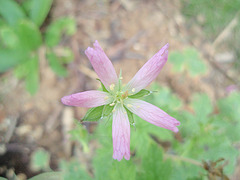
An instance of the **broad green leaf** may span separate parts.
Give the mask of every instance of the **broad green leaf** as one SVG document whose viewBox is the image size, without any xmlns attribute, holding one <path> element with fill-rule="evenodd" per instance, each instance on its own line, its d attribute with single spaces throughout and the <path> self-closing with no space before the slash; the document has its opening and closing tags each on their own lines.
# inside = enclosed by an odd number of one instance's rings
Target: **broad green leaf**
<svg viewBox="0 0 240 180">
<path fill-rule="evenodd" d="M 49 180 L 63 180 L 63 173 L 61 172 L 45 172 L 47 173 L 42 173 L 27 180 L 46 180 L 44 179 Z"/>
<path fill-rule="evenodd" d="M 102 113 L 104 108 L 104 105 L 103 105 L 101 106 L 100 106 L 92 108 L 89 109 L 83 118 L 82 121 L 97 121 L 102 117 Z"/>
<path fill-rule="evenodd" d="M 45 41 L 47 45 L 47 46 L 52 47 L 58 45 L 60 43 L 61 37 L 63 34 L 72 35 L 76 32 L 76 24 L 74 19 L 68 18 L 61 18 L 55 21 L 51 24 L 49 26 L 47 29 L 45 36 Z"/>
<path fill-rule="evenodd" d="M 36 50 L 41 45 L 42 41 L 42 39 L 41 34 L 39 30 L 34 23 L 31 22 L 27 20 L 21 20 L 17 25 L 17 32 L 19 39 L 21 43 L 22 48 L 28 50 Z"/>
<path fill-rule="evenodd" d="M 169 62 L 171 62 L 173 66 L 173 70 L 177 72 L 182 72 L 184 69 L 184 62 L 185 64 L 184 59 L 184 57 L 182 53 L 177 51 L 173 52 L 172 51 L 169 55 Z"/>
<path fill-rule="evenodd" d="M 13 0 L 0 0 L 0 14 L 11 26 L 15 25 L 18 21 L 25 18 L 26 16 L 18 3 Z"/>
<path fill-rule="evenodd" d="M 137 93 L 133 95 L 127 96 L 130 98 L 139 98 L 149 95 L 151 92 L 149 90 L 143 89 Z"/>
<path fill-rule="evenodd" d="M 38 27 L 41 26 L 48 14 L 50 10 L 52 4 L 52 0 L 32 0 L 31 5 L 30 18 Z"/>
<path fill-rule="evenodd" d="M 3 45 L 7 48 L 12 49 L 16 47 L 19 43 L 19 39 L 14 31 L 14 29 L 10 27 L 6 26 L 2 27 L 0 29 L 0 41 L 2 41 Z"/>
<path fill-rule="evenodd" d="M 73 161 L 67 162 L 62 160 L 60 163 L 60 168 L 62 172 L 63 176 L 62 176 L 64 180 L 92 180 L 92 179 L 88 174 L 88 173 L 85 169 L 85 168 L 80 162 L 76 160 L 71 160 Z"/>
<path fill-rule="evenodd" d="M 49 153 L 43 149 L 39 149 L 35 151 L 34 151 L 31 158 L 31 166 L 33 170 L 37 171 L 41 170 L 45 170 L 49 169 L 49 165 L 50 157 Z"/>
<path fill-rule="evenodd" d="M 207 114 L 208 116 L 212 111 L 213 109 L 212 104 L 207 94 L 196 94 L 193 96 L 193 100 L 191 104 L 195 112 L 196 120 L 201 121 L 202 121 L 206 122 L 207 118 Z"/>
<path fill-rule="evenodd" d="M 32 58 L 28 63 L 29 72 L 27 76 L 25 78 L 25 82 L 26 88 L 31 95 L 32 93 L 32 95 L 36 93 L 38 89 L 39 85 L 39 70 L 38 57 L 36 56 Z"/>
<path fill-rule="evenodd" d="M 28 54 L 24 51 L 20 50 L 22 49 L 17 50 L 1 49 L 0 50 L 0 72 L 4 72 L 13 67 L 17 65 L 22 62 L 28 58 Z"/>
<path fill-rule="evenodd" d="M 66 69 L 61 62 L 59 57 L 55 54 L 51 52 L 49 53 L 47 53 L 47 58 L 50 66 L 55 73 L 59 76 L 63 76 L 64 77 L 68 75 L 66 74 L 68 74 Z"/>
<path fill-rule="evenodd" d="M 187 66 L 188 69 L 190 74 L 193 76 L 195 76 L 200 75 L 205 73 L 207 69 L 205 64 L 204 63 L 202 59 L 200 59 L 200 56 L 197 50 L 193 48 L 189 48 L 185 49 L 183 53 L 184 53 L 184 57 L 187 63 L 188 63 Z"/>
<path fill-rule="evenodd" d="M 172 169 L 171 162 L 168 160 L 163 161 L 163 157 L 162 153 L 163 153 L 161 149 L 155 144 L 151 144 L 150 147 L 148 147 L 147 155 L 146 153 L 142 160 L 142 171 L 139 172 L 137 178 L 137 179 L 141 180 L 152 179 L 159 179 L 160 176 L 161 178 L 161 180 L 169 180 L 170 177 L 172 173 Z"/>
</svg>

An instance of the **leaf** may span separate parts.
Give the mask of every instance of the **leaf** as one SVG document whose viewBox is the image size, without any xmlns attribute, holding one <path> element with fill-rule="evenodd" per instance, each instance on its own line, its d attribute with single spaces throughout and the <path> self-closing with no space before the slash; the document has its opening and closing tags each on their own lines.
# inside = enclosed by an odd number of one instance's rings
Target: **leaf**
<svg viewBox="0 0 240 180">
<path fill-rule="evenodd" d="M 28 58 L 28 54 L 24 51 L 20 50 L 22 49 L 14 50 L 4 49 L 0 49 L 0 72 L 4 72 L 13 67 L 21 63 Z"/>
<path fill-rule="evenodd" d="M 98 121 L 102 116 L 103 108 L 104 110 L 104 105 L 96 107 L 94 107 L 89 109 L 83 118 L 82 121 Z"/>
<path fill-rule="evenodd" d="M 45 41 L 48 47 L 53 47 L 59 44 L 61 39 L 62 34 L 73 35 L 76 31 L 76 23 L 74 19 L 68 18 L 61 18 L 55 21 L 51 24 L 49 26 L 47 29 L 45 36 Z"/>
<path fill-rule="evenodd" d="M 55 73 L 59 76 L 65 77 L 68 74 L 66 69 L 60 61 L 59 57 L 55 56 L 57 55 L 51 52 L 49 53 L 47 53 L 47 58 L 50 66 Z"/>
<path fill-rule="evenodd" d="M 19 4 L 12 0 L 0 0 L 0 14 L 11 26 L 15 25 L 18 21 L 26 17 L 26 14 L 25 16 L 24 12 L 19 5 Z"/>
<path fill-rule="evenodd" d="M 29 62 L 27 66 L 28 66 L 29 70 L 29 72 L 25 79 L 25 82 L 26 88 L 31 95 L 35 94 L 37 92 L 39 85 L 39 72 L 38 57 L 36 56 L 32 58 Z"/>
<path fill-rule="evenodd" d="M 184 57 L 182 53 L 177 51 L 173 52 L 172 51 L 169 55 L 169 63 L 170 61 L 173 65 L 173 70 L 176 72 L 182 72 L 184 69 Z"/>
<path fill-rule="evenodd" d="M 71 160 L 73 161 L 67 162 L 62 160 L 60 163 L 60 167 L 62 171 L 63 177 L 63 179 L 68 180 L 92 180 L 92 178 L 90 177 L 85 169 L 81 163 L 76 160 Z"/>
<path fill-rule="evenodd" d="M 14 32 L 13 28 L 7 26 L 3 26 L 2 28 L 1 26 L 0 33 L 0 39 L 2 42 L 4 46 L 5 47 L 9 49 L 13 49 L 13 48 L 17 47 L 17 46 L 19 43 L 19 39 L 15 32 Z"/>
<path fill-rule="evenodd" d="M 103 109 L 102 117 L 103 116 L 104 117 L 108 116 L 112 113 L 114 106 L 106 105 L 105 105 Z"/>
<path fill-rule="evenodd" d="M 207 115 L 209 115 L 213 110 L 213 108 L 210 100 L 207 94 L 196 94 L 193 96 L 193 100 L 191 104 L 191 105 L 193 108 L 197 117 L 196 120 L 206 122 L 207 118 L 208 120 Z"/>
<path fill-rule="evenodd" d="M 142 160 L 142 171 L 138 173 L 138 175 L 136 179 L 142 180 L 151 179 L 159 179 L 160 176 L 161 178 L 161 180 L 169 180 L 170 177 L 172 173 L 171 162 L 168 160 L 163 161 L 163 158 L 162 151 L 157 145 L 152 143 L 148 148 L 147 155 L 146 153 Z"/>
<path fill-rule="evenodd" d="M 52 180 L 63 180 L 63 173 L 61 172 L 45 172 L 47 173 L 42 173 L 27 180 L 45 180 L 43 179 Z"/>
<path fill-rule="evenodd" d="M 47 170 L 49 168 L 50 156 L 48 152 L 43 149 L 39 149 L 35 151 L 34 151 L 31 157 L 31 165 L 32 169 L 36 171 L 43 170 Z"/>
<path fill-rule="evenodd" d="M 133 95 L 127 96 L 130 98 L 140 98 L 148 95 L 152 93 L 148 90 L 144 89 L 143 89 L 137 93 Z"/>
<path fill-rule="evenodd" d="M 32 0 L 31 4 L 30 19 L 39 27 L 41 26 L 48 14 L 50 10 L 52 4 L 52 0 Z"/>
<path fill-rule="evenodd" d="M 31 22 L 27 20 L 21 20 L 17 25 L 16 33 L 18 34 L 19 40 L 21 43 L 22 48 L 28 50 L 36 50 L 40 46 L 42 42 L 42 38 L 41 34 L 39 30 L 34 23 Z"/>
</svg>

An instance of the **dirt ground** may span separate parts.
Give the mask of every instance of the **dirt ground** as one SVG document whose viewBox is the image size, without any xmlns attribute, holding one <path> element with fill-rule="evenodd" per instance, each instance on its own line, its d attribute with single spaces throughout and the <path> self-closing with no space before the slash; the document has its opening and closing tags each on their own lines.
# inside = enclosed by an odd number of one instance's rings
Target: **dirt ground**
<svg viewBox="0 0 240 180">
<path fill-rule="evenodd" d="M 123 80 L 126 82 L 131 79 L 138 69 L 167 42 L 171 45 L 169 51 L 180 50 L 189 46 L 193 46 L 197 48 L 205 62 L 209 68 L 209 72 L 200 78 L 192 78 L 185 75 L 173 73 L 169 62 L 164 68 L 156 80 L 164 86 L 169 86 L 187 105 L 193 92 L 205 92 L 209 94 L 213 102 L 218 98 L 225 95 L 224 89 L 229 85 L 235 83 L 232 78 L 234 74 L 229 69 L 230 64 L 222 64 L 214 61 L 214 57 L 218 52 L 211 42 L 204 37 L 203 30 L 195 23 L 189 24 L 181 13 L 181 5 L 179 0 L 161 1 L 154 0 L 146 1 L 129 1 L 125 0 L 117 1 L 105 1 L 55 0 L 49 16 L 50 21 L 62 16 L 71 16 L 77 21 L 77 32 L 73 37 L 64 39 L 60 44 L 69 47 L 73 50 L 76 59 L 68 66 L 69 74 L 68 78 L 60 78 L 55 75 L 49 67 L 44 56 L 41 56 L 41 50 L 39 51 L 40 57 L 40 69 L 41 81 L 40 88 L 36 95 L 31 96 L 25 91 L 23 82 L 19 81 L 14 77 L 12 72 L 8 72 L 0 76 L 4 80 L 1 84 L 0 89 L 1 102 L 0 107 L 0 142 L 4 141 L 6 143 L 0 145 L 0 176 L 4 175 L 14 169 L 16 174 L 23 179 L 39 173 L 32 171 L 29 167 L 30 154 L 36 149 L 40 147 L 44 148 L 51 153 L 51 169 L 57 170 L 58 159 L 69 159 L 76 149 L 80 151 L 77 155 L 85 161 L 89 161 L 90 157 L 81 157 L 81 149 L 79 145 L 75 144 L 69 140 L 68 130 L 72 129 L 74 125 L 73 119 L 81 119 L 86 111 L 86 109 L 80 108 L 69 108 L 62 105 L 60 101 L 62 96 L 73 93 L 97 88 L 100 84 L 94 79 L 97 77 L 83 51 L 97 39 L 112 61 L 118 73 L 122 68 Z M 93 143 L 90 147 L 94 153 L 95 146 Z"/>
</svg>

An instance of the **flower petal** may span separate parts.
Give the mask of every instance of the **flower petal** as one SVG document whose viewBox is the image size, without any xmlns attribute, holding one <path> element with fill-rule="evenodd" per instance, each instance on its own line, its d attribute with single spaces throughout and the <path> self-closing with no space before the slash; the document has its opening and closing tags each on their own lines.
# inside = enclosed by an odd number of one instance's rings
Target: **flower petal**
<svg viewBox="0 0 240 180">
<path fill-rule="evenodd" d="M 92 91 L 86 91 L 70 95 L 66 96 L 64 96 L 61 100 L 63 104 L 70 106 L 90 107 L 95 107 L 111 103 L 113 100 L 108 93 L 100 91 L 94 90 L 90 90 Z"/>
<path fill-rule="evenodd" d="M 113 158 L 118 160 L 119 162 L 124 156 L 126 160 L 129 160 L 130 158 L 130 126 L 126 110 L 124 108 L 122 105 L 118 104 L 117 106 L 116 104 L 116 111 L 113 112 L 112 132 L 113 146 Z"/>
<path fill-rule="evenodd" d="M 129 98 L 125 100 L 124 101 L 124 105 L 132 112 L 137 115 L 141 118 L 157 126 L 168 129 L 174 132 L 178 132 L 178 128 L 175 126 L 179 126 L 180 124 L 181 123 L 174 118 L 170 116 L 165 112 L 159 108 L 151 104 L 144 101 L 137 99 L 133 99 Z"/>
<path fill-rule="evenodd" d="M 94 48 L 88 47 L 85 51 L 86 56 L 87 56 L 91 63 L 94 69 L 101 81 L 109 91 L 110 84 L 116 84 L 118 80 L 118 78 L 115 70 L 113 66 L 113 65 L 100 46 L 98 42 L 99 41 L 95 41 L 94 46 Z"/>
<path fill-rule="evenodd" d="M 142 89 L 149 85 L 152 81 L 156 78 L 160 71 L 167 61 L 168 55 L 168 49 L 169 45 L 167 43 L 159 52 L 154 55 L 151 59 L 146 62 L 143 66 L 136 74 L 132 79 L 126 86 L 126 90 L 134 92 L 134 94 L 138 92 Z"/>
</svg>

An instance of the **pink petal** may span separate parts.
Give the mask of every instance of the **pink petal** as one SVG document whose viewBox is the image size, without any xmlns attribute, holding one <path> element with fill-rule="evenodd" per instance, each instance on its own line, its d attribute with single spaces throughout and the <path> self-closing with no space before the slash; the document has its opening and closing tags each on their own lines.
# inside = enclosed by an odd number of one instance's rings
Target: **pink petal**
<svg viewBox="0 0 240 180">
<path fill-rule="evenodd" d="M 126 110 L 124 108 L 122 105 L 118 104 L 117 106 L 116 104 L 116 110 L 117 111 L 113 112 L 112 132 L 113 144 L 113 158 L 118 160 L 119 162 L 124 156 L 126 160 L 129 160 L 130 158 L 130 126 Z"/>
<path fill-rule="evenodd" d="M 113 65 L 100 46 L 98 42 L 99 41 L 95 41 L 94 46 L 94 48 L 88 47 L 85 51 L 86 56 L 87 56 L 91 63 L 95 71 L 100 79 L 107 89 L 109 89 L 109 86 L 112 84 L 116 84 L 118 80 L 118 78 L 114 68 Z"/>
<path fill-rule="evenodd" d="M 130 93 L 131 91 L 135 93 L 136 93 L 147 86 L 156 78 L 160 71 L 167 61 L 168 55 L 168 49 L 169 45 L 167 43 L 159 52 L 154 55 L 151 59 L 147 61 L 144 65 L 136 74 L 132 79 L 126 86 L 126 91 L 127 89 Z"/>
<path fill-rule="evenodd" d="M 108 104 L 112 102 L 113 101 L 112 97 L 109 96 L 111 95 L 105 92 L 94 90 L 90 90 L 92 91 L 86 91 L 70 95 L 66 96 L 64 96 L 61 100 L 63 104 L 70 106 L 90 107 L 95 107 Z"/>
<path fill-rule="evenodd" d="M 174 132 L 178 132 L 178 128 L 175 126 L 179 126 L 180 124 L 181 123 L 174 118 L 170 116 L 165 112 L 159 108 L 151 104 L 144 101 L 137 99 L 133 99 L 129 98 L 125 100 L 124 101 L 124 105 L 132 112 L 137 115 L 141 118 L 157 126 L 168 129 Z"/>
</svg>

